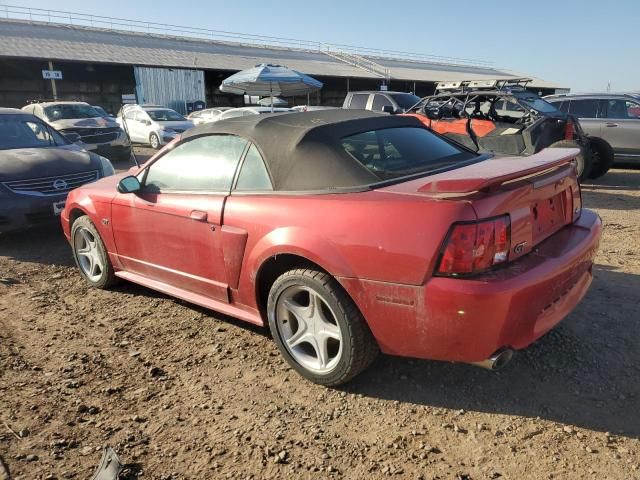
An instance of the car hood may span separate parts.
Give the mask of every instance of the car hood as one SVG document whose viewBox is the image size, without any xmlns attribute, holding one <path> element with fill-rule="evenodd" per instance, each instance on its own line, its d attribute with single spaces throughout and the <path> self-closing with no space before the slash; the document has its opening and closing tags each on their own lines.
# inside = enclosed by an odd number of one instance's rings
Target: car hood
<svg viewBox="0 0 640 480">
<path fill-rule="evenodd" d="M 47 177 L 97 170 L 101 170 L 101 162 L 98 156 L 83 149 L 76 145 L 68 145 L 60 147 L 0 150 L 0 181 L 8 181 Z"/>
<path fill-rule="evenodd" d="M 158 125 L 165 128 L 176 129 L 187 130 L 195 126 L 192 121 L 155 121 Z"/>
<path fill-rule="evenodd" d="M 72 119 L 63 119 L 51 122 L 49 122 L 56 130 L 63 130 L 73 128 L 100 128 L 119 127 L 119 124 L 114 119 L 103 117 L 96 117 L 94 118 Z"/>
</svg>

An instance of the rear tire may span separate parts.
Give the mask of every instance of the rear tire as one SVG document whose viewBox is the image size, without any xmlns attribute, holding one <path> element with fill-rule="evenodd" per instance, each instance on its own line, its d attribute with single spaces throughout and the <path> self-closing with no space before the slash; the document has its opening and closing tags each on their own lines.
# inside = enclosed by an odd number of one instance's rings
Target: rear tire
<svg viewBox="0 0 640 480">
<path fill-rule="evenodd" d="M 378 355 L 379 348 L 361 313 L 353 301 L 334 278 L 324 272 L 310 269 L 297 269 L 286 272 L 276 279 L 269 292 L 267 308 L 269 327 L 273 338 L 281 353 L 289 364 L 301 375 L 312 382 L 327 386 L 335 386 L 345 383 L 366 369 Z"/>
<path fill-rule="evenodd" d="M 599 178 L 607 173 L 614 163 L 614 150 L 605 140 L 595 137 L 589 137 L 590 146 L 589 144 L 592 161 L 592 168 L 588 178 L 593 179 Z"/>
<path fill-rule="evenodd" d="M 577 142 L 570 140 L 561 140 L 550 145 L 550 148 L 578 148 L 581 152 L 574 158 L 576 159 L 578 178 L 580 181 L 589 178 L 590 173 L 593 165 L 591 156 L 588 151 Z"/>
<path fill-rule="evenodd" d="M 159 149 L 161 145 L 160 146 L 160 141 L 158 136 L 154 133 L 151 133 L 149 138 L 149 142 L 152 148 L 155 149 Z"/>
<path fill-rule="evenodd" d="M 113 285 L 117 282 L 117 278 L 105 247 L 95 226 L 88 216 L 84 215 L 75 220 L 72 226 L 71 233 L 71 243 L 75 262 L 78 267 L 83 278 L 92 286 L 101 289 L 106 289 Z"/>
</svg>

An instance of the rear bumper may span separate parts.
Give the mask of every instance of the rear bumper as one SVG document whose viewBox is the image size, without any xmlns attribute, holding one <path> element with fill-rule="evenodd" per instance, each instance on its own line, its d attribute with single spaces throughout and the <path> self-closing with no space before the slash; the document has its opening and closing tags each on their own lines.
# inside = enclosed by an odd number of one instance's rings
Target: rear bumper
<svg viewBox="0 0 640 480">
<path fill-rule="evenodd" d="M 501 348 L 523 349 L 546 333 L 570 313 L 585 295 L 592 280 L 592 266 L 603 226 L 598 216 L 593 211 L 583 210 L 581 218 L 542 243 L 534 251 L 512 263 L 508 267 L 471 279 L 432 277 L 424 286 L 409 286 L 346 278 L 339 280 L 359 306 L 382 350 L 389 354 L 422 358 L 467 362 L 482 361 Z"/>
</svg>

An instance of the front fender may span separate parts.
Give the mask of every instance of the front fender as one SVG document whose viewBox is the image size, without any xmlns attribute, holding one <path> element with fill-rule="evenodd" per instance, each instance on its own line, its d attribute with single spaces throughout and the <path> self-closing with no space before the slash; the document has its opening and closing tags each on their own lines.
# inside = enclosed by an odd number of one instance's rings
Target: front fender
<svg viewBox="0 0 640 480">
<path fill-rule="evenodd" d="M 70 241 L 71 228 L 72 226 L 70 221 L 75 212 L 80 211 L 85 215 L 89 216 L 97 230 L 113 262 L 114 260 L 116 251 L 111 226 L 111 202 L 92 199 L 91 196 L 84 194 L 82 190 L 79 190 L 70 192 L 64 209 L 61 215 L 61 221 L 65 235 Z"/>
</svg>

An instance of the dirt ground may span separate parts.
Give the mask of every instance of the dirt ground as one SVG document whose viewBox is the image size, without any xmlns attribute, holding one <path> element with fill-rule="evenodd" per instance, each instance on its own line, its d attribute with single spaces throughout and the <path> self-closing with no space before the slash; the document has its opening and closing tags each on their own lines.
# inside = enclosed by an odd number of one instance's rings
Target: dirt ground
<svg viewBox="0 0 640 480">
<path fill-rule="evenodd" d="M 381 356 L 370 369 L 344 388 L 329 389 L 306 382 L 288 368 L 265 331 L 125 282 L 108 292 L 88 288 L 75 270 L 70 249 L 57 226 L 0 237 L 0 456 L 15 479 L 88 479 L 98 464 L 103 446 L 112 446 L 129 468 L 128 478 L 169 479 L 362 479 L 391 477 L 401 479 L 537 479 L 558 478 L 631 479 L 640 476 L 640 169 L 618 169 L 583 187 L 584 204 L 600 213 L 606 225 L 591 289 L 582 303 L 560 326 L 524 352 L 518 352 L 511 364 L 497 374 L 468 365 L 422 361 Z"/>
</svg>

